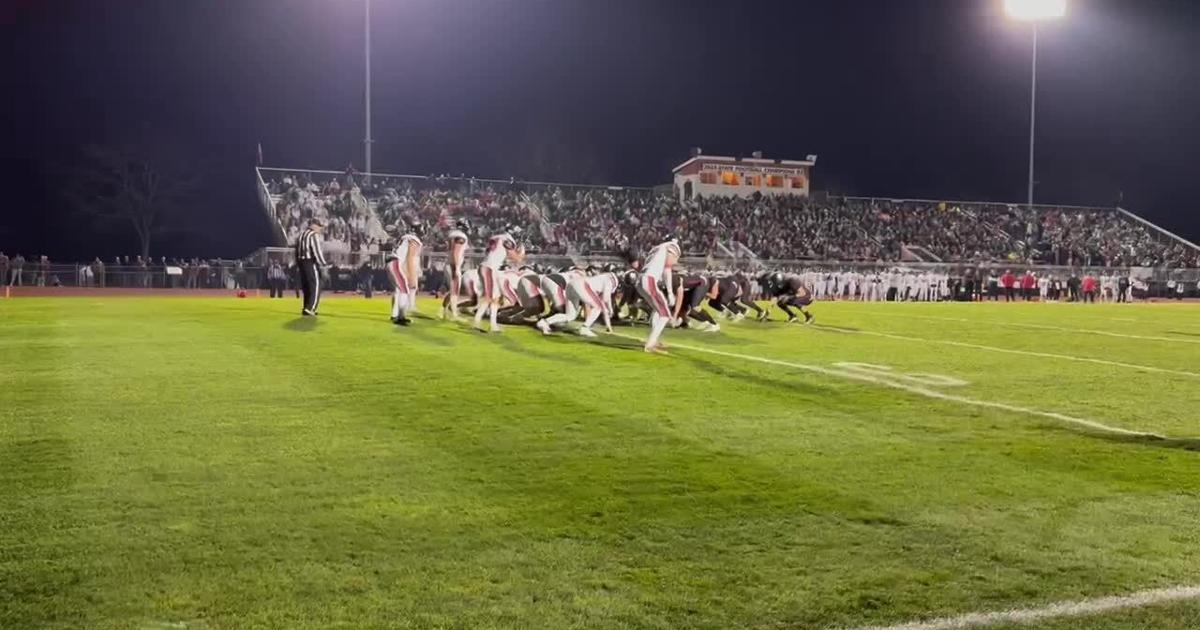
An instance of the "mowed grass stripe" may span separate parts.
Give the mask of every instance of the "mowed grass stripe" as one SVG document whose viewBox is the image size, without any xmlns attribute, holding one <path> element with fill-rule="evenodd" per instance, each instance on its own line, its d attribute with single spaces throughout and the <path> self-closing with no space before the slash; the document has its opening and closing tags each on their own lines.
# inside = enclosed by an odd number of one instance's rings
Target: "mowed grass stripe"
<svg viewBox="0 0 1200 630">
<path fill-rule="evenodd" d="M 916 336 L 952 339 L 956 341 L 1031 351 L 1040 351 L 1101 359 L 1117 360 L 1168 369 L 1191 371 L 1195 368 L 1195 349 L 1193 345 L 1152 342 L 1129 338 L 1074 334 L 1056 330 L 1027 329 L 994 325 L 989 322 L 986 311 L 990 307 L 975 305 L 881 304 L 872 309 L 859 306 L 844 307 L 842 303 L 837 303 L 834 310 L 820 320 L 824 324 L 847 328 L 885 331 Z M 1026 312 L 1035 309 L 1014 305 L 1001 308 L 1008 316 L 1027 317 Z M 1080 323 L 1081 328 L 1096 326 L 1096 321 L 1106 319 L 1102 313 L 1089 310 L 1091 319 Z M 954 316 L 948 319 L 925 319 L 924 314 Z M 1179 319 L 1187 320 L 1187 311 L 1178 311 Z M 986 309 L 977 315 L 972 309 Z"/>
<path fill-rule="evenodd" d="M 1139 334 L 1091 328 L 1084 328 L 993 319 L 977 320 L 960 317 L 951 317 L 927 315 L 918 315 L 900 314 L 899 317 L 908 317 L 933 321 L 949 321 L 979 325 L 987 325 L 1051 331 L 1084 335 L 1098 335 L 1149 342 L 1162 342 L 1192 344 L 1200 344 L 1200 340 L 1181 336 L 1170 337 L 1146 334 Z"/>
<path fill-rule="evenodd" d="M 34 312 L 6 308 L 0 326 L 0 339 L 11 342 L 16 336 L 7 325 L 36 317 L 41 325 L 22 327 L 19 336 L 29 342 L 28 347 L 16 343 L 4 353 L 5 374 L 0 391 L 0 627 L 36 627 L 69 622 L 77 618 L 63 602 L 82 597 L 86 591 L 74 560 L 87 552 L 87 541 L 80 534 L 89 526 L 88 517 L 74 506 L 74 489 L 86 476 L 81 462 L 87 451 L 71 436 L 75 418 L 65 403 L 69 403 L 71 384 L 60 371 L 48 367 L 69 362 L 68 353 L 46 349 L 44 341 L 67 330 L 57 308 L 48 307 Z"/>
<path fill-rule="evenodd" d="M 858 331 L 870 331 L 875 324 L 859 316 L 847 330 L 830 324 L 806 327 L 746 322 L 725 325 L 720 335 L 669 330 L 667 339 L 683 339 L 690 343 L 775 360 L 799 362 L 833 369 L 837 363 L 849 361 L 887 365 L 900 373 L 932 373 L 967 380 L 967 387 L 937 388 L 939 392 L 1048 412 L 1056 412 L 1134 432 L 1167 434 L 1187 438 L 1196 436 L 1188 405 L 1195 385 L 1192 379 L 1153 373 L 1138 373 L 1116 366 L 1097 364 L 1064 369 L 1062 362 L 1033 357 L 1017 359 L 973 348 L 948 349 L 940 344 L 849 334 Z M 962 333 L 949 329 L 944 333 L 952 338 Z"/>
<path fill-rule="evenodd" d="M 834 327 L 817 326 L 822 329 L 844 334 L 860 334 L 896 340 L 900 341 L 952 346 L 956 347 L 1052 359 L 1087 363 L 1132 369 L 1138 371 L 1168 374 L 1190 378 L 1200 378 L 1200 373 L 1178 370 L 1100 359 L 1052 353 L 1021 350 L 954 341 L 899 335 L 893 333 L 874 331 L 841 329 Z"/>
</svg>

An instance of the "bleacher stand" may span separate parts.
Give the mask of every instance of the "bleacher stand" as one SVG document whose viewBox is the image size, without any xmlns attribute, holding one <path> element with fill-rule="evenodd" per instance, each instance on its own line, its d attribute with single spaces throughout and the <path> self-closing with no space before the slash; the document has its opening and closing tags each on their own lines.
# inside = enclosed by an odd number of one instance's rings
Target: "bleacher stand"
<svg viewBox="0 0 1200 630">
<path fill-rule="evenodd" d="M 1037 206 L 1033 208 L 1001 204 L 830 197 L 819 199 L 785 196 L 756 198 L 712 197 L 681 201 L 677 195 L 648 189 L 542 184 L 442 176 L 374 176 L 368 185 L 357 172 L 259 170 L 282 236 L 290 244 L 309 217 L 326 220 L 326 252 L 352 262 L 385 247 L 395 227 L 418 221 L 435 235 L 459 218 L 468 218 L 473 226 L 472 241 L 477 244 L 506 225 L 520 225 L 528 249 L 541 254 L 637 254 L 668 233 L 678 236 L 686 252 L 695 255 L 746 253 L 758 259 L 890 262 L 898 261 L 1190 268 L 1200 266 L 1198 249 L 1117 209 Z M 432 252 L 445 247 L 439 238 L 430 238 L 426 244 Z"/>
</svg>

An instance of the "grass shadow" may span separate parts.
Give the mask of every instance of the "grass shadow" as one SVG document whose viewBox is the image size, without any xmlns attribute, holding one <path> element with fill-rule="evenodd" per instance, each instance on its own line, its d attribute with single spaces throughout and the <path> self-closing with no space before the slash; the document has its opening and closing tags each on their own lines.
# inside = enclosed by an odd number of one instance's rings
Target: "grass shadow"
<svg viewBox="0 0 1200 630">
<path fill-rule="evenodd" d="M 1164 331 L 1170 335 L 1176 335 L 1194 337 L 1200 337 L 1200 333 L 1196 333 L 1179 331 Z"/>
<path fill-rule="evenodd" d="M 589 345 L 615 350 L 643 352 L 643 348 L 644 344 L 640 341 L 632 340 L 601 333 L 598 337 L 585 340 Z M 578 340 L 567 340 L 564 335 L 557 335 L 553 337 L 561 343 L 574 342 Z"/>
<path fill-rule="evenodd" d="M 390 324 L 390 316 L 388 311 L 384 309 L 377 315 L 346 313 L 322 313 L 319 317 L 337 319 L 351 319 L 355 320 L 368 321 Z"/>
<path fill-rule="evenodd" d="M 839 326 L 824 324 L 813 324 L 812 327 L 819 330 L 824 329 L 840 332 L 847 332 L 854 333 L 861 332 L 861 329 L 853 327 L 843 326 Z"/>
<path fill-rule="evenodd" d="M 451 339 L 438 335 L 430 334 L 428 327 L 419 324 L 407 326 L 398 326 L 388 323 L 394 327 L 394 333 L 401 334 L 427 344 L 442 347 L 452 347 L 457 346 L 457 342 Z"/>
<path fill-rule="evenodd" d="M 1095 437 L 1113 443 L 1137 445 L 1176 450 L 1182 450 L 1200 453 L 1200 438 L 1176 438 L 1156 436 L 1130 435 L 1124 435 L 1101 433 L 1088 433 Z"/>
<path fill-rule="evenodd" d="M 735 329 L 729 324 L 722 324 L 724 332 L 710 333 L 696 329 L 677 329 L 664 331 L 664 340 L 670 346 L 670 337 L 676 337 L 691 343 L 718 346 L 740 346 L 761 345 L 765 341 L 733 335 L 725 333 Z"/>
<path fill-rule="evenodd" d="M 289 321 L 284 324 L 282 328 L 295 332 L 309 332 L 317 328 L 318 322 L 316 317 L 308 317 L 302 316 Z"/>
<path fill-rule="evenodd" d="M 695 353 L 684 350 L 671 350 L 673 355 L 697 369 L 715 376 L 736 380 L 753 385 L 768 388 L 780 388 L 815 396 L 820 395 L 827 405 L 830 396 L 834 396 L 830 388 L 822 386 L 792 381 L 785 381 L 762 374 L 760 368 L 758 372 L 748 372 L 746 367 L 729 367 L 710 360 L 699 357 Z M 770 374 L 775 375 L 794 374 L 795 370 L 787 368 L 780 368 Z"/>
<path fill-rule="evenodd" d="M 469 335 L 488 342 L 501 349 L 525 356 L 555 362 L 574 365 L 587 364 L 587 360 L 577 356 L 570 356 L 538 350 L 529 344 L 523 344 L 503 333 L 497 334 L 481 332 L 471 327 L 453 329 L 460 333 Z"/>
</svg>

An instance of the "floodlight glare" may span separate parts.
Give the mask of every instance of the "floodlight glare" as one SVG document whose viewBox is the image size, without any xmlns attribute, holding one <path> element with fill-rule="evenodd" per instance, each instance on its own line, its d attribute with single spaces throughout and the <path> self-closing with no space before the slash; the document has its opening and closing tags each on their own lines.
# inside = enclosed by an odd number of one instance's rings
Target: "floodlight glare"
<svg viewBox="0 0 1200 630">
<path fill-rule="evenodd" d="M 1063 17 L 1066 12 L 1066 0 L 1005 0 L 1005 9 L 1009 16 L 1014 19 L 1024 21 L 1040 21 Z"/>
</svg>

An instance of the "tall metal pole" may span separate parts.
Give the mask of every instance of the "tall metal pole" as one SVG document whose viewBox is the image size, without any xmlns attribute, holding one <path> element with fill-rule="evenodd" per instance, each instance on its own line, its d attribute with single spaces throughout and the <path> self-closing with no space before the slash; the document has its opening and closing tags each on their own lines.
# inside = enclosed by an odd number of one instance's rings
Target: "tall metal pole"
<svg viewBox="0 0 1200 630">
<path fill-rule="evenodd" d="M 370 8 L 371 4 L 370 0 L 365 0 L 365 18 L 364 22 L 365 40 L 365 136 L 364 140 L 365 156 L 365 182 L 370 185 L 372 168 L 371 100 L 371 79 Z"/>
<path fill-rule="evenodd" d="M 1029 155 L 1028 196 L 1027 200 L 1029 208 L 1033 208 L 1034 198 L 1034 168 L 1035 146 L 1036 107 L 1037 73 L 1038 29 L 1036 21 L 1033 25 L 1033 41 L 1031 93 L 1030 120 Z"/>
</svg>

